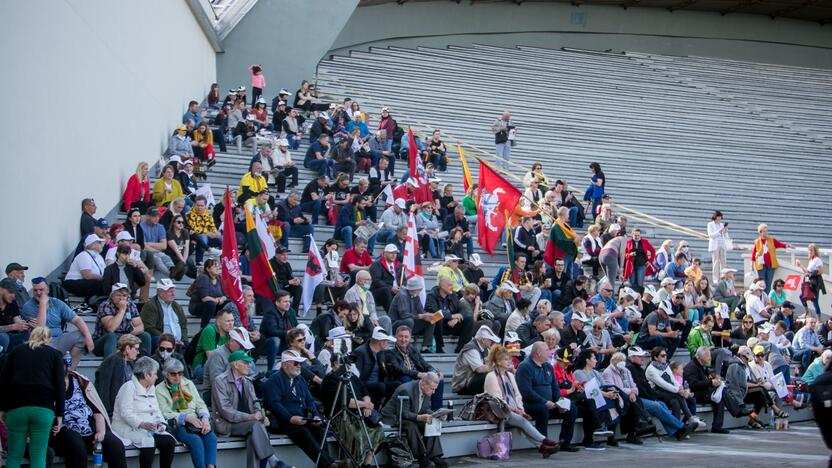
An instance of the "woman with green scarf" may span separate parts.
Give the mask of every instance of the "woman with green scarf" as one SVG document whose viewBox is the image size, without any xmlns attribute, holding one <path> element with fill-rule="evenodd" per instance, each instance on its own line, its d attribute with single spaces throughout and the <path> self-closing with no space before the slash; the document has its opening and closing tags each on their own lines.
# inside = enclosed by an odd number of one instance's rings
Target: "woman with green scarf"
<svg viewBox="0 0 832 468">
<path fill-rule="evenodd" d="M 202 399 L 193 382 L 183 376 L 184 366 L 182 362 L 173 358 L 166 361 L 163 370 L 164 380 L 156 386 L 156 395 L 162 415 L 168 422 L 168 429 L 178 441 L 189 447 L 194 468 L 215 468 L 217 458 L 217 441 L 216 436 L 211 427 L 209 410 Z"/>
</svg>

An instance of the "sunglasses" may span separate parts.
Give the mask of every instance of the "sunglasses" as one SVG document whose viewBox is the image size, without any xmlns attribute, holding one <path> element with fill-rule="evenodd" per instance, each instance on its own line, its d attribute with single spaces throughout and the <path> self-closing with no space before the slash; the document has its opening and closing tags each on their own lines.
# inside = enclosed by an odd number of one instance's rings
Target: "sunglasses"
<svg viewBox="0 0 832 468">
<path fill-rule="evenodd" d="M 748 324 L 753 324 L 753 321 L 745 321 L 744 319 L 743 323 Z"/>
<path fill-rule="evenodd" d="M 301 364 L 298 362 L 294 361 L 290 361 L 290 365 L 294 367 L 299 367 Z"/>
<path fill-rule="evenodd" d="M 161 346 L 158 348 L 160 352 L 173 352 L 174 348 L 173 347 L 167 348 L 169 347 L 161 347 Z"/>
<path fill-rule="evenodd" d="M 181 225 L 185 223 L 182 221 L 177 221 L 176 220 L 175 224 Z"/>
<path fill-rule="evenodd" d="M 765 357 L 765 355 L 763 354 L 757 354 L 754 356 L 761 358 Z"/>
<path fill-rule="evenodd" d="M 295 343 L 305 342 L 305 338 L 299 338 L 294 340 Z"/>
<path fill-rule="evenodd" d="M 604 289 L 601 291 L 606 292 L 612 292 L 612 289 Z"/>
<path fill-rule="evenodd" d="M 662 353 L 658 356 L 661 357 L 667 357 L 667 354 L 666 353 Z"/>
<path fill-rule="evenodd" d="M 181 376 L 183 372 L 181 371 L 177 371 L 179 372 L 169 372 L 168 375 L 171 376 Z"/>
</svg>

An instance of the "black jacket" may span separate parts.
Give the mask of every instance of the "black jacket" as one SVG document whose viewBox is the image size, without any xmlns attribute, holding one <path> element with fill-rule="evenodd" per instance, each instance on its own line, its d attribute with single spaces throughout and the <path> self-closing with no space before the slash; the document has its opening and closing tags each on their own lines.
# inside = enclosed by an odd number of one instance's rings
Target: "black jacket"
<svg viewBox="0 0 832 468">
<path fill-rule="evenodd" d="M 380 382 L 386 380 L 386 374 L 384 362 L 384 352 L 379 352 L 375 357 L 369 347 L 368 342 L 355 348 L 352 354 L 356 359 L 355 365 L 359 372 L 359 379 L 366 384 L 373 370 L 373 366 L 380 365 L 378 376 Z"/>
<path fill-rule="evenodd" d="M 327 339 L 328 334 L 331 329 L 337 326 L 336 317 L 335 313 L 331 310 L 327 310 L 314 318 L 310 325 L 310 330 L 315 338 L 315 349 L 319 350 L 323 348 L 323 345 Z"/>
<path fill-rule="evenodd" d="M 541 335 L 534 327 L 532 322 L 525 322 L 519 326 L 516 330 L 516 332 L 521 341 L 521 343 L 524 348 L 532 344 L 543 340 Z"/>
<path fill-rule="evenodd" d="M 113 354 L 103 360 L 96 372 L 95 377 L 95 387 L 97 392 L 109 415 L 112 416 L 115 402 L 118 392 L 122 385 L 127 381 L 125 378 L 125 369 L 126 365 L 123 357 L 117 354 Z"/>
<path fill-rule="evenodd" d="M 259 331 L 265 337 L 278 337 L 280 340 L 280 350 L 281 352 L 287 348 L 286 335 L 290 327 L 296 327 L 297 323 L 295 311 L 291 309 L 285 314 L 279 313 L 273 301 L 264 296 L 256 295 L 255 300 L 256 313 L 262 316 Z"/>
<path fill-rule="evenodd" d="M 567 323 L 564 329 L 561 333 L 561 340 L 560 347 L 567 347 L 573 343 L 577 343 L 578 347 L 582 347 L 586 339 L 586 333 L 582 330 L 578 330 L 578 333 L 574 332 L 572 328 L 570 323 Z"/>
<path fill-rule="evenodd" d="M 440 292 L 439 287 L 435 286 L 427 295 L 426 301 L 424 309 L 426 313 L 433 313 L 437 311 L 442 311 L 445 320 L 449 320 L 453 314 L 461 313 L 458 295 L 451 293 L 446 297 L 442 299 Z"/>
<path fill-rule="evenodd" d="M 683 375 L 684 380 L 688 383 L 690 389 L 699 403 L 710 402 L 710 395 L 714 389 L 710 381 L 708 369 L 701 365 L 695 357 L 684 366 Z"/>
<path fill-rule="evenodd" d="M 125 264 L 124 270 L 129 282 L 128 286 L 130 287 L 131 293 L 133 293 L 145 285 L 145 276 L 141 272 L 141 271 L 129 264 Z M 102 275 L 103 287 L 103 292 L 108 294 L 112 286 L 120 281 L 119 269 L 117 263 L 113 263 L 105 268 Z"/>
<path fill-rule="evenodd" d="M 630 372 L 634 382 L 637 386 L 640 398 L 657 401 L 660 399 L 647 379 L 645 370 L 641 367 L 634 364 L 628 361 L 626 365 L 627 368 Z"/>
<path fill-rule="evenodd" d="M 276 278 L 278 285 L 281 289 L 290 290 L 289 281 L 293 279 L 293 272 L 290 262 L 280 263 L 271 258 L 270 262 L 271 266 Z"/>
<path fill-rule="evenodd" d="M 404 363 L 404 354 L 396 347 L 383 351 L 383 359 L 387 381 L 401 381 L 404 376 L 416 379 L 419 372 L 436 372 L 435 368 L 425 361 L 425 360 L 419 352 L 413 345 L 409 345 L 406 350 L 406 354 L 410 359 L 412 365 L 412 369 L 407 369 Z"/>
<path fill-rule="evenodd" d="M 580 290 L 576 288 L 573 281 L 569 281 L 564 288 L 557 304 L 552 305 L 554 310 L 561 310 L 571 305 L 573 300 L 577 297 L 587 300 L 589 296 L 586 290 Z M 553 289 L 555 289 L 555 281 L 553 277 Z"/>
<path fill-rule="evenodd" d="M 295 225 L 295 218 L 299 217 L 303 218 L 303 213 L 301 207 L 299 203 L 293 207 L 289 207 L 287 199 L 284 199 L 279 202 L 276 207 L 278 219 L 287 223 L 290 225 Z"/>
<path fill-rule="evenodd" d="M 444 218 L 443 222 L 442 231 L 449 231 L 456 227 L 461 228 L 463 232 L 469 232 L 469 225 L 467 220 L 464 216 L 460 221 L 455 218 L 455 213 L 450 213 Z"/>
<path fill-rule="evenodd" d="M 374 294 L 385 289 L 392 289 L 393 285 L 394 279 L 389 270 L 385 268 L 380 259 L 370 265 L 369 269 L 372 279 L 371 290 Z M 401 286 L 402 271 L 402 267 L 399 263 L 394 269 L 396 276 L 395 281 Z"/>
</svg>

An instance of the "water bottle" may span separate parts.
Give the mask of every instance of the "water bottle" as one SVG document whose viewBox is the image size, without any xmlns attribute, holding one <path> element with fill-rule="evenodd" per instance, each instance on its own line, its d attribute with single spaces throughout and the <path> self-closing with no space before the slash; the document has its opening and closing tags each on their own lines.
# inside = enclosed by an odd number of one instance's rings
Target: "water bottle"
<svg viewBox="0 0 832 468">
<path fill-rule="evenodd" d="M 95 444 L 92 458 L 93 468 L 103 468 L 103 461 L 102 444 L 99 442 Z"/>
<path fill-rule="evenodd" d="M 447 403 L 447 409 L 451 411 L 448 415 L 447 420 L 448 422 L 453 421 L 454 412 L 454 402 L 450 399 Z"/>
</svg>

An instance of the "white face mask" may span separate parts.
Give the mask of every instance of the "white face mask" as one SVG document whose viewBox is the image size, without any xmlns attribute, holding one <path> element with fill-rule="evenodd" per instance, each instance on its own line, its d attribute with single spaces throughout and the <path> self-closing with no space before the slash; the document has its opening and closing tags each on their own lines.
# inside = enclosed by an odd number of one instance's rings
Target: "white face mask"
<svg viewBox="0 0 832 468">
<path fill-rule="evenodd" d="M 615 367 L 619 369 L 619 370 L 623 370 L 626 368 L 626 364 L 624 361 L 620 361 L 615 364 Z"/>
<path fill-rule="evenodd" d="M 160 356 L 161 356 L 163 360 L 165 360 L 169 359 L 172 355 L 172 351 L 160 351 Z"/>
</svg>

